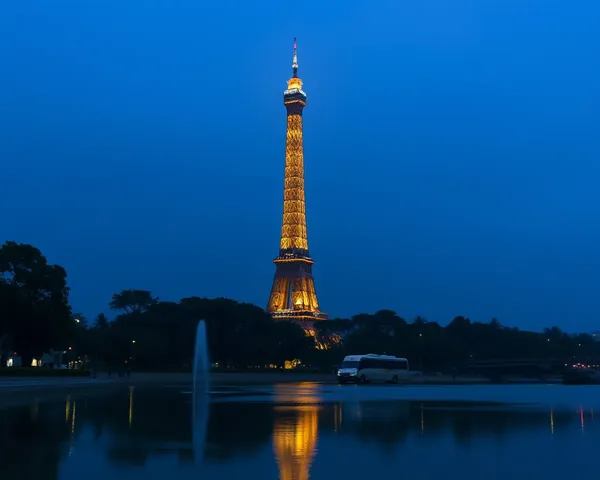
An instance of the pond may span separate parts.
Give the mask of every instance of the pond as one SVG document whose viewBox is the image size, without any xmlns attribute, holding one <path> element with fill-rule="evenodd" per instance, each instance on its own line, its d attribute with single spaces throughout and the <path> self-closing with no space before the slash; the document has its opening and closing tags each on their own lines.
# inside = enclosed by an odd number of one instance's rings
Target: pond
<svg viewBox="0 0 600 480">
<path fill-rule="evenodd" d="M 415 386 L 342 386 L 305 383 L 256 386 L 212 386 L 210 396 L 194 396 L 187 385 L 156 387 L 115 387 L 50 401 L 34 400 L 29 404 L 0 410 L 0 477 L 4 480 L 29 479 L 55 480 L 96 479 L 270 479 L 295 480 L 391 478 L 529 479 L 533 474 L 542 478 L 597 478 L 597 450 L 600 443 L 600 423 L 594 412 L 600 408 L 600 387 L 573 387 L 551 385 L 431 387 Z"/>
</svg>

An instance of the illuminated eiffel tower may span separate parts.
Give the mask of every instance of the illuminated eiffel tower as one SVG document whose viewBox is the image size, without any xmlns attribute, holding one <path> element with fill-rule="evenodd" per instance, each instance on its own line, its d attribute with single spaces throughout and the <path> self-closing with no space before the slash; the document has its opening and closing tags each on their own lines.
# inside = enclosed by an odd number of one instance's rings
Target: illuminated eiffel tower
<svg viewBox="0 0 600 480">
<path fill-rule="evenodd" d="M 306 329 L 310 331 L 315 320 L 327 320 L 327 314 L 320 311 L 315 290 L 312 269 L 314 262 L 310 257 L 308 247 L 306 219 L 304 179 L 303 130 L 303 110 L 306 105 L 306 94 L 302 89 L 302 82 L 298 76 L 296 40 L 294 38 L 293 61 L 293 75 L 288 81 L 288 87 L 284 94 L 284 102 L 287 112 L 286 153 L 283 216 L 279 255 L 274 261 L 276 270 L 267 310 L 275 320 L 285 320 L 297 322 Z"/>
</svg>

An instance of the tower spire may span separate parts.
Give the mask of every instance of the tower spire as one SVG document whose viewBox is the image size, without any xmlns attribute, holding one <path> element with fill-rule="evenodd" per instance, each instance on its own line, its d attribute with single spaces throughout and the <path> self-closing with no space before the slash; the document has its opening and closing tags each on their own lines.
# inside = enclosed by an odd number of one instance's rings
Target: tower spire
<svg viewBox="0 0 600 480">
<path fill-rule="evenodd" d="M 293 66 L 292 64 L 293 70 L 293 77 L 296 78 L 298 77 L 298 69 L 297 52 L 297 48 L 296 37 L 294 37 L 293 52 Z"/>
</svg>

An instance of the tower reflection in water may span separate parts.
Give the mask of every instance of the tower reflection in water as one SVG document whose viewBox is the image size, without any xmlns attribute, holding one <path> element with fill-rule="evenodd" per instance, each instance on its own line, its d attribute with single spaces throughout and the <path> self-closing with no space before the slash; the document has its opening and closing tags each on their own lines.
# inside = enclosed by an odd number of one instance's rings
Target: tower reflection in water
<svg viewBox="0 0 600 480">
<path fill-rule="evenodd" d="M 273 434 L 273 447 L 279 470 L 279 480 L 307 480 L 310 476 L 310 469 L 317 452 L 318 424 L 318 415 L 321 407 L 318 403 L 322 400 L 318 395 L 318 385 L 310 383 L 303 383 L 296 385 L 275 385 L 276 416 Z"/>
</svg>

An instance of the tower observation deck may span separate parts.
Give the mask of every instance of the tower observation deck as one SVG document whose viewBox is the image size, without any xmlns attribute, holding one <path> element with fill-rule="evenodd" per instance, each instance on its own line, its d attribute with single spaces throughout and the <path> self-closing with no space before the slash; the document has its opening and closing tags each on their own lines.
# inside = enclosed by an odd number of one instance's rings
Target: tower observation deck
<svg viewBox="0 0 600 480">
<path fill-rule="evenodd" d="M 302 89 L 303 84 L 298 75 L 298 66 L 296 40 L 294 40 L 292 75 L 284 92 L 284 102 L 287 112 L 286 149 L 283 215 L 279 254 L 275 260 L 276 270 L 267 309 L 274 319 L 293 321 L 307 328 L 311 327 L 314 321 L 327 319 L 327 314 L 320 311 L 313 280 L 312 267 L 314 263 L 309 254 L 307 235 L 304 180 L 303 129 L 303 110 L 306 105 L 306 94 Z"/>
</svg>

